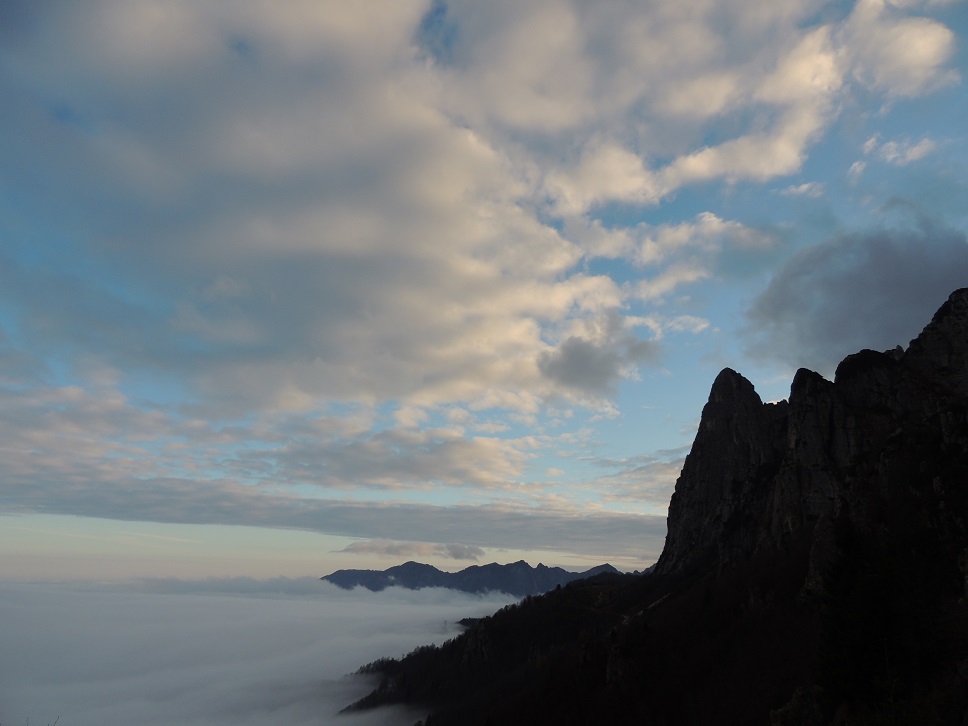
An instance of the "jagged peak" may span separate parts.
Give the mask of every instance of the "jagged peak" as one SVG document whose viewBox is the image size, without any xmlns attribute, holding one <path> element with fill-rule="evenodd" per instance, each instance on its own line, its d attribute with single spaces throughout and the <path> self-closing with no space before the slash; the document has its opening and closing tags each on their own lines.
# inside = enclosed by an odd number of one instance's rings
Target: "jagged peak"
<svg viewBox="0 0 968 726">
<path fill-rule="evenodd" d="M 764 407 L 750 382 L 731 368 L 724 369 L 715 379 L 694 443 L 677 482 L 669 511 L 669 533 L 656 570 L 668 574 L 707 562 L 734 562 L 793 540 L 820 518 L 837 516 L 844 502 L 864 497 L 863 491 L 843 483 L 862 469 L 862 457 L 881 450 L 885 436 L 894 436 L 906 422 L 968 398 L 968 288 L 954 292 L 906 352 L 898 348 L 888 351 L 861 350 L 840 362 L 833 383 L 810 369 L 800 368 L 793 379 L 788 406 Z M 887 478 L 893 474 L 877 469 L 882 459 L 876 458 L 863 464 Z M 924 466 L 919 459 L 915 472 Z"/>
<path fill-rule="evenodd" d="M 966 311 L 968 313 L 968 287 L 964 287 L 953 291 L 935 314 L 927 327 L 936 326 L 941 326 L 951 319 L 964 320 Z"/>
<path fill-rule="evenodd" d="M 812 370 L 805 368 L 799 368 L 796 373 L 791 384 L 791 391 L 790 398 L 798 397 L 809 393 L 823 387 L 830 385 L 830 382 L 818 373 Z"/>
<path fill-rule="evenodd" d="M 891 352 L 884 352 L 868 349 L 864 349 L 856 353 L 848 355 L 839 363 L 835 372 L 835 382 L 839 383 L 872 370 L 880 368 L 889 369 L 898 365 L 899 358 Z"/>
<path fill-rule="evenodd" d="M 724 403 L 747 400 L 761 406 L 762 402 L 753 385 L 749 380 L 734 370 L 727 367 L 718 374 L 711 388 L 709 398 L 709 403 Z"/>
<path fill-rule="evenodd" d="M 953 292 L 937 311 L 931 320 L 917 337 L 912 341 L 907 352 L 911 355 L 923 354 L 925 346 L 929 346 L 933 339 L 942 338 L 949 340 L 963 348 L 968 345 L 968 292 L 968 288 L 962 288 Z"/>
<path fill-rule="evenodd" d="M 953 292 L 937 311 L 931 321 L 911 343 L 902 361 L 912 368 L 931 375 L 937 375 L 943 380 L 964 392 L 968 392 L 968 376 L 965 371 L 968 367 L 968 288 L 963 288 Z"/>
</svg>

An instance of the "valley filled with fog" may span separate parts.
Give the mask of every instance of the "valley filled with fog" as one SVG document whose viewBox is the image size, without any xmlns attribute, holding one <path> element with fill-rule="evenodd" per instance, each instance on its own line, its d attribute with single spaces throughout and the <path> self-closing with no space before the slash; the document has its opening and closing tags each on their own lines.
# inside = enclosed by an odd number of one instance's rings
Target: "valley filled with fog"
<svg viewBox="0 0 968 726">
<path fill-rule="evenodd" d="M 206 581 L 156 580 L 124 585 L 0 583 L 0 724 L 52 724 L 59 717 L 58 726 L 137 726 L 298 725 L 336 723 L 351 726 L 410 724 L 425 714 L 390 711 L 336 717 L 337 711 L 368 692 L 369 680 L 345 676 L 365 663 L 383 656 L 398 656 L 424 643 L 441 643 L 459 632 L 456 620 L 490 613 L 513 600 L 503 595 L 476 596 L 441 590 L 344 591 L 312 578 L 264 581 L 244 579 Z"/>
</svg>

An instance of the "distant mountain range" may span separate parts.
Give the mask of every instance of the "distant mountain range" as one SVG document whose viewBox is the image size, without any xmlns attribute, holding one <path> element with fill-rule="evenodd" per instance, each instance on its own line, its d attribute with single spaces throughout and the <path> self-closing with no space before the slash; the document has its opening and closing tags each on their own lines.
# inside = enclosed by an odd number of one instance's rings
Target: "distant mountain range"
<svg viewBox="0 0 968 726">
<path fill-rule="evenodd" d="M 532 568 L 525 560 L 503 565 L 495 563 L 480 566 L 471 566 L 454 573 L 442 571 L 430 565 L 411 561 L 382 571 L 370 570 L 340 570 L 319 579 L 346 589 L 362 586 L 372 591 L 379 591 L 392 586 L 410 589 L 435 588 L 447 588 L 470 593 L 501 592 L 520 597 L 545 593 L 576 580 L 592 577 L 603 574 L 620 574 L 618 570 L 607 563 L 582 572 L 570 572 L 558 567 L 548 567 L 542 564 Z"/>
</svg>

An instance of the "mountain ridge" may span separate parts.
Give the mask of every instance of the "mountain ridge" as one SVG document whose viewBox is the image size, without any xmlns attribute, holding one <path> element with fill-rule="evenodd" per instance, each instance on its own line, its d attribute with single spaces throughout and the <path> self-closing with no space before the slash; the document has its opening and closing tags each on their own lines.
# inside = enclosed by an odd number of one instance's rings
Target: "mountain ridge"
<svg viewBox="0 0 968 726">
<path fill-rule="evenodd" d="M 669 506 L 667 542 L 652 574 L 622 580 L 606 577 L 580 581 L 499 611 L 442 646 L 418 649 L 403 659 L 383 659 L 360 670 L 380 677 L 378 688 L 351 708 L 400 703 L 427 708 L 426 726 L 551 723 L 680 724 L 760 724 L 766 726 L 862 726 L 887 723 L 964 726 L 968 721 L 968 289 L 955 290 L 907 350 L 861 351 L 843 358 L 832 381 L 804 368 L 796 372 L 787 401 L 764 404 L 750 382 L 731 368 L 717 375 Z"/>
<path fill-rule="evenodd" d="M 473 565 L 453 573 L 440 570 L 430 565 L 411 561 L 382 570 L 360 570 L 352 569 L 340 570 L 319 578 L 345 589 L 351 589 L 358 586 L 364 587 L 372 591 L 380 591 L 392 586 L 414 589 L 437 587 L 477 594 L 485 592 L 502 592 L 519 597 L 541 594 L 579 579 L 592 577 L 603 574 L 620 574 L 616 568 L 606 563 L 582 572 L 571 572 L 559 567 L 549 567 L 540 563 L 533 567 L 523 560 L 507 564 L 492 563 L 484 565 Z"/>
</svg>

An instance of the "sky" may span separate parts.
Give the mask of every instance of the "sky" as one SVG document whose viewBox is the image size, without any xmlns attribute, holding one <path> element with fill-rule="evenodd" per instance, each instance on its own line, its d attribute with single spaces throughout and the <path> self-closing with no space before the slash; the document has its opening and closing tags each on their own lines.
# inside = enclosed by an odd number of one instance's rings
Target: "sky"
<svg viewBox="0 0 968 726">
<path fill-rule="evenodd" d="M 727 365 L 749 377 L 765 401 L 785 398 L 797 367 L 831 376 L 840 358 L 859 349 L 906 346 L 953 289 L 968 285 L 968 96 L 965 85 L 968 8 L 963 0 L 696 0 L 642 3 L 629 0 L 423 0 L 313 1 L 6 0 L 0 14 L 0 580 L 320 576 L 339 568 L 386 567 L 413 558 L 447 569 L 521 559 L 578 569 L 605 562 L 640 570 L 662 552 L 668 502 L 714 378 Z"/>
<path fill-rule="evenodd" d="M 0 616 L 6 626 L 0 631 L 0 723 L 50 726 L 167 726 L 173 723 L 189 726 L 305 726 L 322 723 L 343 726 L 408 726 L 427 714 L 393 709 L 336 717 L 339 711 L 368 693 L 376 684 L 369 678 L 347 676 L 364 664 L 382 657 L 399 657 L 417 647 L 450 639 L 458 632 L 457 618 L 483 616 L 509 603 L 510 598 L 492 595 L 485 598 L 443 590 L 408 591 L 392 589 L 379 593 L 341 591 L 314 578 L 261 580 L 243 578 L 201 581 L 146 581 L 138 585 L 44 584 L 0 583 Z"/>
</svg>

